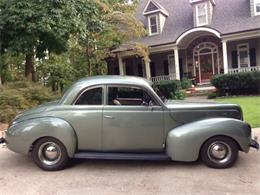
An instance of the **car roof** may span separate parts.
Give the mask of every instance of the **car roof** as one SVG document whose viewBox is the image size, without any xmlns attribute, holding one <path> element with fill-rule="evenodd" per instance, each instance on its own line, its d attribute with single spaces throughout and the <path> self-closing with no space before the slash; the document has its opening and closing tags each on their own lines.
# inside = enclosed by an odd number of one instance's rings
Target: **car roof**
<svg viewBox="0 0 260 195">
<path fill-rule="evenodd" d="M 92 76 L 80 79 L 74 84 L 83 84 L 86 86 L 96 85 L 101 84 L 122 84 L 139 85 L 143 85 L 145 86 L 150 85 L 150 86 L 152 85 L 152 81 L 150 81 L 142 77 L 130 76 L 125 76 L 111 75 L 107 75 L 105 76 Z"/>
<path fill-rule="evenodd" d="M 80 92 L 86 88 L 89 87 L 97 85 L 106 85 L 110 84 L 119 85 L 134 85 L 143 87 L 148 88 L 150 88 L 153 82 L 141 77 L 129 76 L 127 76 L 107 75 L 109 76 L 94 76 L 83 78 L 74 83 L 66 92 L 60 101 L 61 104 L 68 104 L 72 103 L 72 102 L 78 94 Z"/>
</svg>

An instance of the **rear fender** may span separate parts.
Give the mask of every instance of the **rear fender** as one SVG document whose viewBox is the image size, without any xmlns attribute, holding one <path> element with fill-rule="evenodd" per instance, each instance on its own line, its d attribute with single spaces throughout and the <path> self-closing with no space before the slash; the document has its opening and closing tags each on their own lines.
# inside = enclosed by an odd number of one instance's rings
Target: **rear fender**
<svg viewBox="0 0 260 195">
<path fill-rule="evenodd" d="M 43 118 L 37 118 L 24 121 L 18 123 L 12 126 L 8 129 L 6 133 L 7 147 L 12 150 L 19 153 L 26 154 L 29 152 L 30 148 L 35 141 L 43 137 L 52 137 L 57 139 L 63 143 L 67 150 L 69 158 L 73 156 L 75 152 L 77 143 L 76 134 L 74 130 L 69 123 L 64 120 L 59 118 L 49 117 L 45 117 Z"/>
<path fill-rule="evenodd" d="M 231 138 L 236 141 L 242 151 L 246 152 L 250 151 L 249 150 L 251 135 L 251 130 L 250 126 L 246 123 L 242 121 L 234 119 L 228 118 L 211 118 L 189 123 L 178 127 L 171 130 L 168 134 L 166 142 L 166 153 L 170 156 L 172 160 L 181 161 L 194 161 L 198 159 L 201 147 L 205 141 L 212 137 L 217 136 L 226 136 Z"/>
</svg>

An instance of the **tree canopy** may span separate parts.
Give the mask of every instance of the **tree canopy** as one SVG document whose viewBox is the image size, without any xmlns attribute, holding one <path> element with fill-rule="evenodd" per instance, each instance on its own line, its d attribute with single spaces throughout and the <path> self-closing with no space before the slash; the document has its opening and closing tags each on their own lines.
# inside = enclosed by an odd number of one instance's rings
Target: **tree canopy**
<svg viewBox="0 0 260 195">
<path fill-rule="evenodd" d="M 0 74 L 2 78 L 6 76 L 11 67 L 22 70 L 27 78 L 34 81 L 41 81 L 46 80 L 55 88 L 53 83 L 66 83 L 65 80 L 75 80 L 79 77 L 106 73 L 106 58 L 112 55 L 111 51 L 121 44 L 145 35 L 145 31 L 142 24 L 135 18 L 136 1 L 130 3 L 126 0 L 25 0 L 21 1 L 13 0 L 0 0 L 0 15 L 1 49 Z M 146 55 L 145 47 L 132 43 L 133 47 L 138 47 L 137 54 L 143 57 Z M 24 60 L 21 62 L 21 56 Z M 16 60 L 7 60 L 11 58 Z"/>
</svg>

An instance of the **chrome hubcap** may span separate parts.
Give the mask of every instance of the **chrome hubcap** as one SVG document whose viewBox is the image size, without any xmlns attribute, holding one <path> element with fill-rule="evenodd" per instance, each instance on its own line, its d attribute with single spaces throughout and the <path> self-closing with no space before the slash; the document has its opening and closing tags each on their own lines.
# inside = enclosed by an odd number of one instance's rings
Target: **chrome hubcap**
<svg viewBox="0 0 260 195">
<path fill-rule="evenodd" d="M 61 156 L 61 150 L 59 146 L 55 143 L 53 142 L 46 142 L 39 147 L 38 156 L 41 162 L 47 165 L 53 165 L 57 163 L 60 160 Z"/>
<path fill-rule="evenodd" d="M 210 160 L 216 163 L 221 163 L 219 164 L 225 163 L 230 160 L 232 153 L 230 146 L 224 142 L 220 141 L 215 141 L 217 142 L 213 142 L 208 148 L 208 149 L 207 153 Z"/>
</svg>

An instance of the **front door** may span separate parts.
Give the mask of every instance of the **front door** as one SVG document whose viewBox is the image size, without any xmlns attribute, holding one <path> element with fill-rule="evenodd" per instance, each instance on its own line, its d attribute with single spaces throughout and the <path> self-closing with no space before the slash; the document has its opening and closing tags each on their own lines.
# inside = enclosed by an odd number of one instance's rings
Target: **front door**
<svg viewBox="0 0 260 195">
<path fill-rule="evenodd" d="M 206 83 L 210 82 L 210 80 L 213 75 L 213 69 L 212 54 L 210 53 L 211 54 L 206 54 L 200 55 L 200 71 L 201 83 Z"/>
<path fill-rule="evenodd" d="M 163 108 L 154 101 L 151 98 L 146 91 L 138 87 L 122 86 L 110 86 L 107 88 L 108 92 L 107 105 L 104 106 L 103 115 L 102 147 L 103 151 L 123 151 L 128 152 L 159 151 L 163 150 L 164 135 L 163 114 Z M 153 102 L 153 106 L 147 104 L 152 100 Z"/>
</svg>

